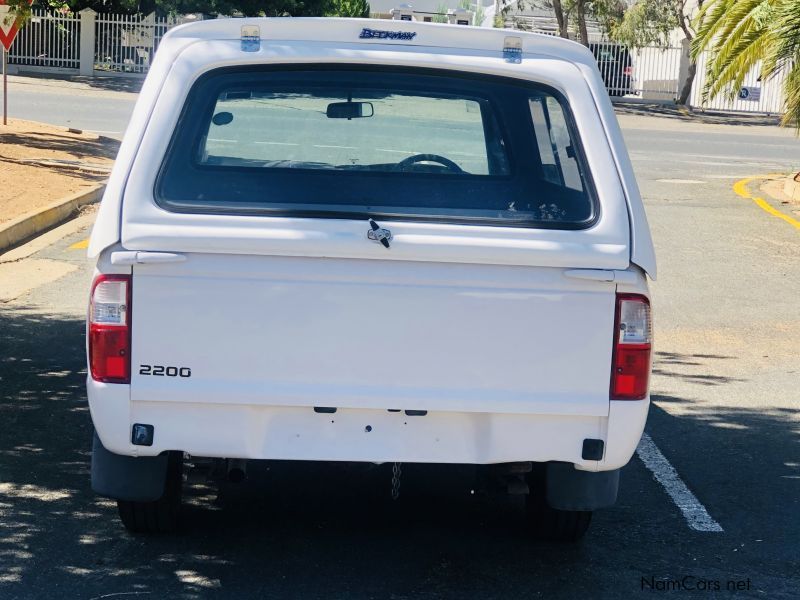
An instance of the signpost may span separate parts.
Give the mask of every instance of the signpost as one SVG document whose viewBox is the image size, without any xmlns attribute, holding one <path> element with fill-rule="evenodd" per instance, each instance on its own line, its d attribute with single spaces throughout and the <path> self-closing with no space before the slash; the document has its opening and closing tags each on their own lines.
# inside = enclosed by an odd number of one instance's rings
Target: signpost
<svg viewBox="0 0 800 600">
<path fill-rule="evenodd" d="M 7 125 L 7 81 L 8 53 L 13 42 L 20 28 L 23 24 L 23 17 L 6 5 L 6 0 L 0 0 L 0 43 L 3 47 L 2 54 L 3 90 L 3 125 Z M 29 0 L 28 4 L 32 4 L 33 0 Z"/>
<path fill-rule="evenodd" d="M 751 87 L 745 86 L 740 88 L 738 95 L 739 99 L 756 102 L 760 102 L 761 88 L 759 87 Z"/>
</svg>

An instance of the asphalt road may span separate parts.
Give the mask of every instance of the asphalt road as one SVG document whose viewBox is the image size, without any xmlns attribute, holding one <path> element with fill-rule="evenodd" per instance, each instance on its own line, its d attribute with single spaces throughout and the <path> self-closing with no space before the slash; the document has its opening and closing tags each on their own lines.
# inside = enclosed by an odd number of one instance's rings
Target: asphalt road
<svg viewBox="0 0 800 600">
<path fill-rule="evenodd" d="M 142 80 L 137 78 L 108 77 L 104 78 L 50 79 L 9 75 L 8 80 L 8 114 L 10 118 L 36 120 L 67 127 L 89 130 L 112 137 L 121 138 L 132 112 L 137 92 Z"/>
<path fill-rule="evenodd" d="M 800 168 L 800 142 L 788 132 L 755 125 L 706 125 L 693 120 L 624 114 L 620 117 L 645 199 L 659 258 L 659 279 L 652 284 L 656 332 L 656 354 L 648 435 L 722 532 L 693 531 L 678 506 L 638 456 L 623 470 L 619 504 L 597 514 L 585 542 L 572 546 L 537 544 L 525 538 L 519 502 L 470 494 L 471 474 L 430 467 L 406 467 L 400 501 L 388 503 L 389 475 L 385 468 L 353 473 L 330 466 L 276 464 L 253 470 L 244 485 L 216 488 L 197 482 L 188 487 L 186 531 L 174 537 L 145 538 L 127 535 L 117 521 L 113 504 L 91 495 L 88 478 L 90 423 L 84 392 L 83 317 L 91 270 L 82 249 L 71 247 L 87 237 L 91 215 L 30 245 L 27 252 L 0 257 L 0 312 L 0 409 L 5 420 L 0 431 L 0 598 L 254 598 L 518 598 L 629 597 L 636 594 L 729 595 L 728 581 L 745 597 L 796 598 L 800 589 L 800 377 L 797 360 L 800 350 L 800 231 L 733 192 L 733 183 L 747 176 Z M 111 91 L 120 98 L 84 102 L 80 111 L 30 112 L 27 117 L 99 130 L 122 131 L 129 95 Z M 696 590 L 666 590 L 675 579 Z M 776 208 L 799 219 L 789 206 L 773 203 Z"/>
</svg>

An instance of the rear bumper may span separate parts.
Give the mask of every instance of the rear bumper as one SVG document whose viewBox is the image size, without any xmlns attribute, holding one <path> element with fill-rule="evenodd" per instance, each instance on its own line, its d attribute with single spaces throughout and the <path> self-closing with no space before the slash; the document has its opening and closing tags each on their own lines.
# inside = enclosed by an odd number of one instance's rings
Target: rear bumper
<svg viewBox="0 0 800 600">
<path fill-rule="evenodd" d="M 194 403 L 131 402 L 129 385 L 99 383 L 89 379 L 87 387 L 92 418 L 102 445 L 112 453 L 129 456 L 156 456 L 168 450 L 179 450 L 198 456 L 251 459 L 263 459 L 486 464 L 523 461 L 573 463 L 579 470 L 606 471 L 620 468 L 630 460 L 643 430 L 650 401 L 611 401 L 608 417 L 455 412 L 433 411 L 421 417 L 375 409 L 340 409 L 335 413 L 315 413 L 312 407 L 292 407 Z M 154 425 L 154 441 L 152 447 L 131 445 L 131 427 L 135 422 Z M 585 460 L 581 457 L 584 439 L 602 439 L 605 443 L 603 460 Z"/>
<path fill-rule="evenodd" d="M 91 474 L 92 489 L 98 494 L 112 499 L 142 502 L 156 501 L 163 496 L 167 477 L 169 454 L 165 453 L 155 457 L 133 457 L 115 454 L 104 448 L 95 431 L 93 440 Z M 576 470 L 569 463 L 551 462 L 546 464 L 546 495 L 548 504 L 554 509 L 576 511 L 590 511 L 611 506 L 615 503 L 619 485 L 619 469 L 593 472 Z"/>
</svg>

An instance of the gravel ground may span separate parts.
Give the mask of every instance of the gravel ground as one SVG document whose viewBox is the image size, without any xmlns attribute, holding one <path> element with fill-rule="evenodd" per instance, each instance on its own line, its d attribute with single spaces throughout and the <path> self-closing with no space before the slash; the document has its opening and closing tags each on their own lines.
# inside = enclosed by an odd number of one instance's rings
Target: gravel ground
<svg viewBox="0 0 800 600">
<path fill-rule="evenodd" d="M 64 128 L 24 120 L 10 119 L 8 125 L 0 127 L 0 224 L 35 211 L 60 199 L 88 188 L 107 177 L 119 144 L 116 140 L 87 133 L 78 133 Z"/>
</svg>

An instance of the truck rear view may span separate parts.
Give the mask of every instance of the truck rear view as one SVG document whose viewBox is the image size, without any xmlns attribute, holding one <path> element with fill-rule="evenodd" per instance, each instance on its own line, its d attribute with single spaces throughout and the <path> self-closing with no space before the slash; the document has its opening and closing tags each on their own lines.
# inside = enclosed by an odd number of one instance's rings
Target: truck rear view
<svg viewBox="0 0 800 600">
<path fill-rule="evenodd" d="M 652 247 L 635 181 L 592 54 L 574 43 L 515 32 L 380 21 L 255 19 L 203 23 L 177 28 L 165 37 L 142 93 L 104 199 L 89 251 L 99 260 L 88 313 L 89 400 L 96 431 L 92 472 L 95 491 L 118 500 L 123 523 L 133 531 L 171 530 L 178 523 L 183 456 L 224 459 L 230 467 L 251 460 L 472 464 L 499 474 L 510 491 L 528 494 L 528 521 L 535 535 L 550 539 L 578 539 L 585 533 L 593 510 L 614 504 L 620 468 L 630 459 L 641 434 L 648 409 L 651 333 L 646 273 L 655 274 Z"/>
</svg>

